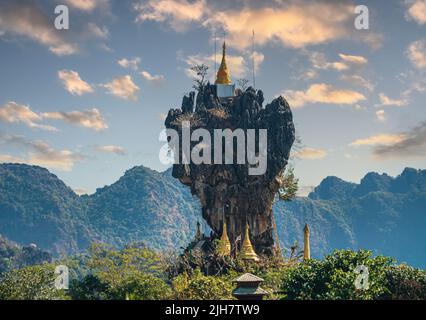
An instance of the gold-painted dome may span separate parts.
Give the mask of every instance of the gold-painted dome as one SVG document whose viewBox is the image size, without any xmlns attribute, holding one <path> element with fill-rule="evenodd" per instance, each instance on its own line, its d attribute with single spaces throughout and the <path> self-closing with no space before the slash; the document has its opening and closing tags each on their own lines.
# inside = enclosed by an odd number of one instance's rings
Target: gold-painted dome
<svg viewBox="0 0 426 320">
<path fill-rule="evenodd" d="M 226 45 L 224 41 L 223 46 L 222 60 L 219 69 L 217 73 L 215 84 L 224 84 L 228 85 L 232 83 L 231 82 L 230 72 L 227 66 L 226 59 Z"/>
<path fill-rule="evenodd" d="M 244 239 L 240 253 L 240 256 L 242 259 L 255 261 L 259 261 L 259 258 L 255 252 L 249 237 L 249 227 L 247 223 L 246 222 L 245 228 L 245 232 Z"/>
</svg>

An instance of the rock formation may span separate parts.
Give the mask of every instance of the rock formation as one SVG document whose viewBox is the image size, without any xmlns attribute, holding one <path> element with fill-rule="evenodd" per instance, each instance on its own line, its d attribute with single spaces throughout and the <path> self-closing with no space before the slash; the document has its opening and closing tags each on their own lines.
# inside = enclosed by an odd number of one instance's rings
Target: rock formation
<svg viewBox="0 0 426 320">
<path fill-rule="evenodd" d="M 191 133 L 194 129 L 203 128 L 209 131 L 213 138 L 213 129 L 229 129 L 234 130 L 241 128 L 245 133 L 247 129 L 267 129 L 267 169 L 264 175 L 248 175 L 249 164 L 201 164 L 197 165 L 192 162 L 188 164 L 173 164 L 173 176 L 182 183 L 190 187 L 192 194 L 199 198 L 202 206 L 202 215 L 214 232 L 217 238 L 222 234 L 222 220 L 224 216 L 228 227 L 228 235 L 232 245 L 239 235 L 244 236 L 244 228 L 246 221 L 249 225 L 251 240 L 257 253 L 262 254 L 272 254 L 274 246 L 272 207 L 279 186 L 281 176 L 286 167 L 292 145 L 295 138 L 295 131 L 290 108 L 286 100 L 282 97 L 277 98 L 263 108 L 263 91 L 250 88 L 243 92 L 237 88 L 235 96 L 227 98 L 217 98 L 216 89 L 214 85 L 208 84 L 200 88 L 197 95 L 193 92 L 183 97 L 181 109 L 171 109 L 165 121 L 166 128 L 175 130 L 182 136 L 182 121 L 189 121 Z M 192 142 L 192 147 L 200 142 Z"/>
</svg>

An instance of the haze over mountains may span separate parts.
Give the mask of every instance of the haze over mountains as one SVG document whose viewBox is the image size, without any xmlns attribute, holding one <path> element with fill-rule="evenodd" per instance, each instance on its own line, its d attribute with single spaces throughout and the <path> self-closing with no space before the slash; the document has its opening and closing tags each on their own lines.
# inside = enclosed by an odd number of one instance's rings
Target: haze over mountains
<svg viewBox="0 0 426 320">
<path fill-rule="evenodd" d="M 192 197 L 190 190 L 172 177 L 170 170 L 160 173 L 141 166 L 130 169 L 114 184 L 98 189 L 94 195 L 79 196 L 45 168 L 20 164 L 0 164 L 0 234 L 20 244 L 34 243 L 56 255 L 75 253 L 86 249 L 92 241 L 101 241 L 120 246 L 133 241 L 140 241 L 155 249 L 179 249 L 186 246 L 195 234 L 196 221 L 202 220 L 198 200 Z M 357 249 L 362 248 L 371 249 L 374 253 L 392 256 L 413 266 L 426 268 L 426 171 L 407 168 L 396 178 L 384 174 L 368 173 L 359 184 L 347 182 L 335 177 L 328 177 L 307 197 L 301 197 L 287 203 L 276 201 L 274 209 L 279 237 L 283 248 L 288 249 L 296 240 L 302 245 L 303 225 L 309 222 L 311 233 L 311 248 L 313 257 L 321 257 L 334 249 L 345 248 Z"/>
</svg>

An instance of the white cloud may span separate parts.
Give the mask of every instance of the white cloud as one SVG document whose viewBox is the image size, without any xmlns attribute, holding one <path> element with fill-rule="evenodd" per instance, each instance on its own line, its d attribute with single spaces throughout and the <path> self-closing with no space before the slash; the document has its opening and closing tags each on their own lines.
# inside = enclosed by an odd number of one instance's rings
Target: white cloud
<svg viewBox="0 0 426 320">
<path fill-rule="evenodd" d="M 397 106 L 402 107 L 400 106 L 405 106 L 408 104 L 408 100 L 404 99 L 394 99 L 390 98 L 383 93 L 380 93 L 379 96 L 381 104 L 377 106 Z"/>
<path fill-rule="evenodd" d="M 98 146 L 96 149 L 101 152 L 117 154 L 118 155 L 126 155 L 126 150 L 122 147 L 114 145 L 106 145 L 102 146 Z"/>
<path fill-rule="evenodd" d="M 8 1 L 0 5 L 0 27 L 3 31 L 28 38 L 38 42 L 43 45 L 47 46 L 51 52 L 59 56 L 75 54 L 78 50 L 77 46 L 69 42 L 63 37 L 64 33 L 59 31 L 52 27 L 52 21 L 40 8 L 34 1 L 23 1 Z"/>
<path fill-rule="evenodd" d="M 62 80 L 64 86 L 67 91 L 72 94 L 80 96 L 86 93 L 90 93 L 94 91 L 91 85 L 81 79 L 80 75 L 76 72 L 71 70 L 61 70 L 59 71 L 58 72 L 58 76 L 60 80 Z"/>
<path fill-rule="evenodd" d="M 353 147 L 361 146 L 390 145 L 392 145 L 401 142 L 407 137 L 403 134 L 377 134 L 379 135 L 374 135 L 364 139 L 358 139 L 348 145 L 351 146 L 355 146 Z"/>
<path fill-rule="evenodd" d="M 145 2 L 140 1 L 134 4 L 134 8 L 137 13 L 136 21 L 139 22 L 149 21 L 162 22 L 167 22 L 171 27 L 177 31 L 183 31 L 187 30 L 191 22 L 198 22 L 202 21 L 203 17 L 207 10 L 206 1 L 204 0 L 196 0 L 191 2 L 184 0 L 149 0 Z"/>
<path fill-rule="evenodd" d="M 163 75 L 153 75 L 151 74 L 147 71 L 144 70 L 140 73 L 144 79 L 155 84 L 161 84 L 165 79 Z"/>
<path fill-rule="evenodd" d="M 311 85 L 306 91 L 298 91 L 290 90 L 284 91 L 283 95 L 288 101 L 291 107 L 295 108 L 302 107 L 307 104 L 310 103 L 337 104 L 346 104 L 350 105 L 366 99 L 364 95 L 358 92 L 350 90 L 334 88 L 333 86 L 324 83 L 320 83 Z"/>
<path fill-rule="evenodd" d="M 65 3 L 79 10 L 84 11 L 90 12 L 97 8 L 106 6 L 109 2 L 109 0 L 64 0 Z"/>
<path fill-rule="evenodd" d="M 326 157 L 327 155 L 327 151 L 322 149 L 320 149 L 310 148 L 306 147 L 294 153 L 294 156 L 298 158 L 305 159 L 313 160 L 316 159 L 322 159 Z"/>
<path fill-rule="evenodd" d="M 117 62 L 121 67 L 126 68 L 130 68 L 134 70 L 137 70 L 139 66 L 141 59 L 138 57 L 136 57 L 132 59 L 128 59 L 124 58 L 117 61 Z"/>
<path fill-rule="evenodd" d="M 419 41 L 412 42 L 409 46 L 407 52 L 407 54 L 413 65 L 420 69 L 426 68 L 426 40 L 417 40 Z"/>
<path fill-rule="evenodd" d="M 409 0 L 411 1 L 406 1 L 406 2 L 409 6 L 407 13 L 408 17 L 414 20 L 419 24 L 421 25 L 426 24 L 426 0 L 414 0 L 416 1 Z"/>
<path fill-rule="evenodd" d="M 98 131 L 104 130 L 108 128 L 108 126 L 104 118 L 99 110 L 95 108 L 85 111 L 60 112 L 47 112 L 42 114 L 42 118 L 57 120 L 61 120 L 68 123 L 88 128 L 93 130 Z"/>
<path fill-rule="evenodd" d="M 311 52 L 309 58 L 311 63 L 314 68 L 319 69 L 334 69 L 338 71 L 343 71 L 348 70 L 354 67 L 358 67 L 366 65 L 368 63 L 368 59 L 362 56 L 344 54 L 342 53 L 339 54 L 340 61 L 331 62 L 327 61 L 327 60 L 324 54 L 319 52 Z"/>
<path fill-rule="evenodd" d="M 339 56 L 343 61 L 353 64 L 360 65 L 364 65 L 368 63 L 368 59 L 362 56 L 354 55 L 349 55 L 340 53 Z"/>
<path fill-rule="evenodd" d="M 15 145 L 24 149 L 28 152 L 25 157 L 17 157 L 5 154 L 0 156 L 0 161 L 7 162 L 14 162 L 31 164 L 64 171 L 71 171 L 76 162 L 84 160 L 86 158 L 80 154 L 72 152 L 68 150 L 57 150 L 48 145 L 46 142 L 39 140 L 36 141 L 28 140 L 21 136 L 11 135 L 2 135 L 0 138 L 0 144 Z"/>
<path fill-rule="evenodd" d="M 131 75 L 126 75 L 117 78 L 106 84 L 101 85 L 107 89 L 108 89 L 109 93 L 115 96 L 126 100 L 130 100 L 137 101 L 138 99 L 137 94 L 140 89 L 133 81 Z"/>
<path fill-rule="evenodd" d="M 341 78 L 344 81 L 346 81 L 354 85 L 359 86 L 365 88 L 371 92 L 374 91 L 374 87 L 376 87 L 370 81 L 366 79 L 362 76 L 357 74 L 352 74 L 348 75 L 342 75 Z"/>
<path fill-rule="evenodd" d="M 378 120 L 382 122 L 386 120 L 386 116 L 385 111 L 381 109 L 381 110 L 376 111 L 376 113 L 375 113 Z"/>
<path fill-rule="evenodd" d="M 109 35 L 109 31 L 107 27 L 105 26 L 100 27 L 94 23 L 89 23 L 88 26 L 88 30 L 90 34 L 98 38 L 105 39 L 107 39 Z"/>
<path fill-rule="evenodd" d="M 256 45 L 263 46 L 268 43 L 279 43 L 287 47 L 302 48 L 311 45 L 323 44 L 352 35 L 377 46 L 378 38 L 376 34 L 373 42 L 371 36 L 354 34 L 353 30 L 354 6 L 348 1 L 335 2 L 327 1 L 312 2 L 303 0 L 286 2 L 275 6 L 265 2 L 260 5 L 254 2 L 246 1 L 240 1 L 236 4 L 229 5 L 225 2 L 208 2 L 204 0 L 149 0 L 147 1 L 139 1 L 133 6 L 137 14 L 136 21 L 142 23 L 146 21 L 153 21 L 167 24 L 179 32 L 186 31 L 194 23 L 213 30 L 221 28 L 227 33 L 227 40 L 230 46 L 242 50 L 250 48 L 252 43 L 251 30 L 255 30 Z"/>
<path fill-rule="evenodd" d="M 44 125 L 37 123 L 42 121 L 42 117 L 38 114 L 31 110 L 31 108 L 27 105 L 19 104 L 13 101 L 11 101 L 0 107 L 0 121 L 11 123 L 25 123 L 28 127 L 33 128 L 41 129 L 49 131 L 58 131 L 55 127 Z"/>
<path fill-rule="evenodd" d="M 285 46 L 297 48 L 302 48 L 311 45 L 321 44 L 344 37 L 349 34 L 349 22 L 353 17 L 353 7 L 345 3 L 335 3 L 298 1 L 298 3 L 289 3 L 288 5 L 274 8 L 270 7 L 245 8 L 236 10 L 218 11 L 213 11 L 204 24 L 210 27 L 223 26 L 227 33 L 230 45 L 236 48 L 243 49 L 249 48 L 251 44 L 251 30 L 255 28 L 255 36 L 257 45 L 264 45 L 269 42 L 278 42 Z"/>
</svg>

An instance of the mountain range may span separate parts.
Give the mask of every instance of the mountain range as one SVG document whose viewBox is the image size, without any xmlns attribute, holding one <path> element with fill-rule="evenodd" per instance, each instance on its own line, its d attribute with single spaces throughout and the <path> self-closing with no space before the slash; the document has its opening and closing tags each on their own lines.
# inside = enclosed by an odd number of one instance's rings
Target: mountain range
<svg viewBox="0 0 426 320">
<path fill-rule="evenodd" d="M 196 222 L 202 220 L 199 201 L 191 195 L 190 190 L 172 177 L 170 169 L 161 173 L 139 165 L 129 170 L 115 183 L 96 190 L 95 194 L 79 196 L 56 176 L 44 168 L 20 164 L 0 164 L 0 234 L 21 245 L 36 244 L 38 248 L 49 251 L 56 256 L 73 254 L 83 251 L 93 242 L 100 241 L 119 246 L 132 242 L 141 242 L 157 250 L 178 250 L 186 246 L 195 234 Z M 290 202 L 276 201 L 274 205 L 274 214 L 281 246 L 287 253 L 296 241 L 302 246 L 304 224 L 308 223 L 310 227 L 312 256 L 319 258 L 335 249 L 347 248 L 354 249 L 370 249 L 376 254 L 388 255 L 414 266 L 426 268 L 426 171 L 407 168 L 395 178 L 386 174 L 368 173 L 359 184 L 348 182 L 336 177 L 327 177 L 306 197 L 298 197 Z M 209 230 L 204 224 L 204 229 L 207 234 Z"/>
</svg>

